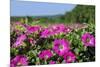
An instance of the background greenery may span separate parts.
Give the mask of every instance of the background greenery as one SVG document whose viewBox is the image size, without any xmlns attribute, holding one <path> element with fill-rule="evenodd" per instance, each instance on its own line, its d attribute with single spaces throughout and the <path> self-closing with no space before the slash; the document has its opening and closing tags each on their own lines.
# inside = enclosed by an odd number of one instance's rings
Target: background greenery
<svg viewBox="0 0 100 67">
<path fill-rule="evenodd" d="M 63 23 L 61 22 L 66 23 L 94 23 L 95 21 L 95 6 L 91 5 L 78 5 L 71 11 L 67 12 L 63 15 L 59 15 L 49 16 L 36 16 L 38 17 L 32 16 L 19 16 L 21 17 L 16 16 L 12 16 L 11 18 L 11 22 L 14 22 L 19 21 L 24 23 L 35 24 L 42 24 L 42 25 L 50 23 L 48 24 L 52 23 L 50 24 L 54 23 L 52 24 L 57 23 Z"/>
</svg>

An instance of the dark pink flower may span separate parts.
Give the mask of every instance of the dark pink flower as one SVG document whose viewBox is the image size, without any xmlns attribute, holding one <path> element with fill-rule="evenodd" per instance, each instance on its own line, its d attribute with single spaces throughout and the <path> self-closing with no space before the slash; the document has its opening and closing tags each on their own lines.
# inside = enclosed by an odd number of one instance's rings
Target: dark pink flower
<svg viewBox="0 0 100 67">
<path fill-rule="evenodd" d="M 26 56 L 21 55 L 17 55 L 16 57 L 11 60 L 10 67 L 23 66 L 29 65 L 28 64 L 28 60 Z"/>
<path fill-rule="evenodd" d="M 56 62 L 51 60 L 49 63 L 50 64 L 56 64 Z"/>
<path fill-rule="evenodd" d="M 76 59 L 76 58 L 75 54 L 70 51 L 68 52 L 66 52 L 63 57 L 64 57 L 65 62 L 67 63 L 71 63 L 75 61 Z"/>
<path fill-rule="evenodd" d="M 49 27 L 42 31 L 41 36 L 42 37 L 46 38 L 54 35 L 62 34 L 66 34 L 72 31 L 71 30 L 70 28 L 65 26 L 66 25 L 60 24 L 56 24 L 58 25 L 54 25 Z"/>
<path fill-rule="evenodd" d="M 84 45 L 87 46 L 95 46 L 95 40 L 94 36 L 89 33 L 84 33 L 86 34 L 83 34 L 81 38 Z"/>
<path fill-rule="evenodd" d="M 33 33 L 38 32 L 41 30 L 41 26 L 29 26 L 28 28 L 27 26 L 27 31 L 29 34 Z"/>
<path fill-rule="evenodd" d="M 39 58 L 42 59 L 48 59 L 52 57 L 53 55 L 53 53 L 49 50 L 44 50 L 39 53 Z"/>
<path fill-rule="evenodd" d="M 41 32 L 41 37 L 46 38 L 51 36 L 52 32 L 47 28 L 45 30 Z"/>
<path fill-rule="evenodd" d="M 56 33 L 54 34 L 60 34 L 61 33 L 65 34 L 70 32 L 71 30 L 71 29 L 63 24 L 59 24 L 52 26 L 52 30 Z"/>
<path fill-rule="evenodd" d="M 70 47 L 69 46 L 69 42 L 67 40 L 63 39 L 55 39 L 54 42 L 53 50 L 59 55 L 61 56 L 65 54 L 64 53 L 69 51 Z"/>
<path fill-rule="evenodd" d="M 26 39 L 26 35 L 24 34 L 23 34 L 19 36 L 13 46 L 13 47 L 17 47 L 22 45 L 23 41 Z"/>
</svg>

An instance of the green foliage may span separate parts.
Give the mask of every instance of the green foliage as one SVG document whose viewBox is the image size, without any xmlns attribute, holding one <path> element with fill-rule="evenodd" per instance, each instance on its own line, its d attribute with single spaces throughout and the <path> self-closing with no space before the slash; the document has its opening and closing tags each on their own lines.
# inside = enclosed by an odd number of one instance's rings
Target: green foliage
<svg viewBox="0 0 100 67">
<path fill-rule="evenodd" d="M 65 20 L 69 22 L 73 22 L 86 23 L 94 23 L 95 21 L 95 6 L 87 5 L 77 5 L 71 12 L 67 12 L 65 15 L 66 20 L 65 18 Z"/>
</svg>

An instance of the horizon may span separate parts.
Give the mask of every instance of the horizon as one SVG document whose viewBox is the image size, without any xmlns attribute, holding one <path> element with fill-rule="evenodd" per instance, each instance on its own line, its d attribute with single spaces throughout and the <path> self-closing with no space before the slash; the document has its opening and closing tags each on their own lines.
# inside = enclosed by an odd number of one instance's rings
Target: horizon
<svg viewBox="0 0 100 67">
<path fill-rule="evenodd" d="M 47 17 L 51 16 L 49 17 L 54 16 L 63 16 L 65 14 L 58 14 L 54 15 L 46 15 L 34 16 L 27 16 L 29 15 L 25 16 L 9 16 L 12 17 Z"/>
</svg>

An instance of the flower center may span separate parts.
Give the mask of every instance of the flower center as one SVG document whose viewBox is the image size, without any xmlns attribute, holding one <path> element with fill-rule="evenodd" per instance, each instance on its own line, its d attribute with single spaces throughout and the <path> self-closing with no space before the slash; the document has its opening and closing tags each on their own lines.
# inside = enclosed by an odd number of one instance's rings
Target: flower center
<svg viewBox="0 0 100 67">
<path fill-rule="evenodd" d="M 17 65 L 20 66 L 22 65 L 21 62 L 18 62 Z"/>
<path fill-rule="evenodd" d="M 63 46 L 61 45 L 59 45 L 59 49 L 63 49 Z"/>
<path fill-rule="evenodd" d="M 72 59 L 69 55 L 67 58 L 67 61 L 71 61 Z"/>
<path fill-rule="evenodd" d="M 45 59 L 48 59 L 48 55 L 47 56 L 46 54 Z"/>
<path fill-rule="evenodd" d="M 89 42 L 91 40 L 88 38 L 87 37 L 86 42 Z"/>
</svg>

